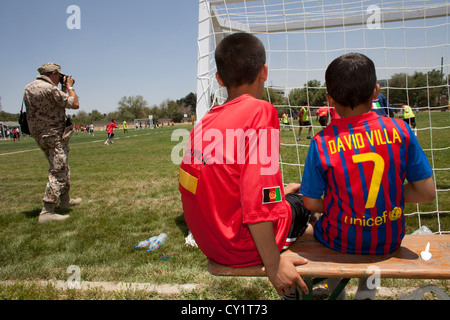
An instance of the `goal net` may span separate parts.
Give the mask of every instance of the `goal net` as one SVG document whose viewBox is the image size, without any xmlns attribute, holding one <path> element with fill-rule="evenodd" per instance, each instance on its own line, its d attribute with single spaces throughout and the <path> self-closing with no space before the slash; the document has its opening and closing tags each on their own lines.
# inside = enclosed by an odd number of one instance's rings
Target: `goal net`
<svg viewBox="0 0 450 320">
<path fill-rule="evenodd" d="M 280 165 L 284 184 L 301 181 L 303 168 L 310 141 L 307 137 L 308 131 L 313 135 L 323 129 L 316 118 L 316 112 L 325 100 L 325 71 L 330 62 L 340 55 L 351 52 L 363 53 L 374 61 L 380 86 L 392 109 L 394 118 L 402 118 L 402 104 L 411 106 L 415 114 L 418 139 L 432 166 L 437 195 L 434 203 L 415 205 L 408 204 L 404 207 L 407 218 L 407 234 L 425 225 L 434 233 L 448 233 L 450 229 L 450 164 L 450 145 L 449 78 L 449 16 L 450 6 L 446 0 L 385 0 L 379 1 L 361 0 L 199 0 L 197 100 L 197 120 L 201 118 L 213 105 L 223 103 L 226 98 L 226 91 L 219 87 L 215 79 L 214 51 L 216 46 L 226 35 L 236 32 L 247 32 L 256 35 L 263 43 L 266 49 L 269 72 L 264 98 L 274 104 L 280 116 L 285 112 L 289 115 L 289 124 L 281 131 L 281 144 Z M 302 106 L 308 106 L 311 128 L 299 126 L 298 116 Z"/>
<path fill-rule="evenodd" d="M 144 118 L 134 119 L 134 126 L 135 130 L 146 129 L 148 128 L 153 129 L 154 127 L 153 117 L 151 115 L 147 118 Z"/>
</svg>

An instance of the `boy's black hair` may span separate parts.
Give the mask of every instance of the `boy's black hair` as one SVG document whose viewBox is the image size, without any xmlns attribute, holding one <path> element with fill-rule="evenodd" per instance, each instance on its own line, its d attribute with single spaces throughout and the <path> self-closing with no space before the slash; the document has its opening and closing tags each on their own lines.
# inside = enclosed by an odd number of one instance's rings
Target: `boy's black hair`
<svg viewBox="0 0 450 320">
<path fill-rule="evenodd" d="M 360 104 L 367 102 L 373 94 L 377 81 L 374 63 L 365 55 L 357 53 L 350 53 L 341 56 L 332 61 L 328 67 L 325 74 L 326 87 L 329 95 L 338 103 L 343 106 L 350 106 L 351 109 Z"/>
<path fill-rule="evenodd" d="M 261 41 L 253 35 L 246 33 L 236 33 L 228 36 L 221 41 L 217 47 L 215 53 L 215 58 L 218 74 L 226 87 L 236 87 L 245 84 L 250 84 L 254 82 L 259 72 L 266 62 L 266 58 L 265 49 Z"/>
</svg>

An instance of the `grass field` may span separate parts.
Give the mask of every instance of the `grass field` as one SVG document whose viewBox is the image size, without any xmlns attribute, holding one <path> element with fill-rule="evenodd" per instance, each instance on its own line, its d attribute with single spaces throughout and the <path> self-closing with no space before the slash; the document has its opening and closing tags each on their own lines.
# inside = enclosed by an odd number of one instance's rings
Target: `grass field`
<svg viewBox="0 0 450 320">
<path fill-rule="evenodd" d="M 69 214 L 70 218 L 64 221 L 39 225 L 37 221 L 47 178 L 48 163 L 32 138 L 23 138 L 21 142 L 0 141 L 0 242 L 0 299 L 211 299 L 278 299 L 278 296 L 266 278 L 242 278 L 215 277 L 206 272 L 206 259 L 198 249 L 184 246 L 188 230 L 184 219 L 178 189 L 178 165 L 172 163 L 171 150 L 179 141 L 171 141 L 171 135 L 175 127 L 190 130 L 192 126 L 178 126 L 136 131 L 132 130 L 127 134 L 117 129 L 115 143 L 109 146 L 102 144 L 106 139 L 106 132 L 96 132 L 95 137 L 84 134 L 73 135 L 70 146 L 71 197 L 83 197 L 83 205 L 58 213 Z M 198 284 L 196 289 L 168 295 L 134 290 L 107 292 L 100 290 L 61 290 L 50 285 L 42 286 L 33 281 L 42 280 L 58 280 L 67 281 L 70 275 L 66 271 L 72 265 L 79 266 L 81 273 L 81 281 L 97 281 L 164 284 Z M 134 249 L 136 243 L 165 231 L 169 240 L 157 251 L 151 253 Z M 395 281 L 382 279 L 382 286 L 415 288 L 431 281 Z M 449 173 L 445 173 L 440 183 L 443 188 L 449 185 Z M 449 210 L 448 195 L 444 194 L 441 209 Z M 448 165 L 449 150 L 441 158 L 443 168 Z M 438 285 L 449 292 L 448 281 L 439 281 Z M 162 253 L 175 256 L 167 260 L 159 259 Z M 282 140 L 289 139 L 291 132 L 282 132 Z M 450 230 L 448 216 L 444 216 L 446 230 Z M 285 174 L 285 181 L 293 181 L 296 177 Z M 443 144 L 448 144 L 448 138 L 435 134 L 435 138 L 446 139 Z M 448 125 L 448 112 L 443 120 Z M 12 281 L 14 285 L 6 284 Z"/>
</svg>

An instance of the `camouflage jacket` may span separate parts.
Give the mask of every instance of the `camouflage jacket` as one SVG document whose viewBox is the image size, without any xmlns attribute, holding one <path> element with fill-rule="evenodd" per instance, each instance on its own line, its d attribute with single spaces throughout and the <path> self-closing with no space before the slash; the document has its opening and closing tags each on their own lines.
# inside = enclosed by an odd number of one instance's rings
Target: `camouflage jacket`
<svg viewBox="0 0 450 320">
<path fill-rule="evenodd" d="M 55 135 L 62 136 L 65 129 L 66 108 L 73 108 L 74 98 L 69 96 L 52 83 L 49 77 L 42 75 L 37 77 L 35 81 L 29 84 L 25 87 L 24 100 L 27 112 L 27 120 L 31 135 L 35 138 L 45 135 Z"/>
</svg>

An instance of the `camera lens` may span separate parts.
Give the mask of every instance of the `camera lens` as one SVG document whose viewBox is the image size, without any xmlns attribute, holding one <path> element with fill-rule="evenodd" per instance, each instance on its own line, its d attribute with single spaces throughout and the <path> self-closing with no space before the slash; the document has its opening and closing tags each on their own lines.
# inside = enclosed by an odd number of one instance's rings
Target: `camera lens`
<svg viewBox="0 0 450 320">
<path fill-rule="evenodd" d="M 62 75 L 60 75 L 60 79 L 59 80 L 62 85 L 65 85 L 67 80 L 67 77 Z M 74 85 L 75 83 L 75 81 L 72 77 L 73 83 Z"/>
</svg>

